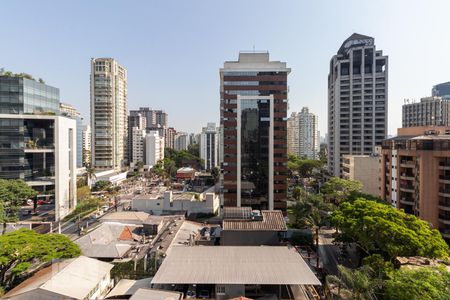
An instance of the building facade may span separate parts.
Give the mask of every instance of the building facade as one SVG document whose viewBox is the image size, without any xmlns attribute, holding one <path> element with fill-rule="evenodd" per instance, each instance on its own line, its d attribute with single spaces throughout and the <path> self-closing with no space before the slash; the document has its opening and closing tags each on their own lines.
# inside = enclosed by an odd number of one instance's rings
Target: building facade
<svg viewBox="0 0 450 300">
<path fill-rule="evenodd" d="M 216 123 L 208 123 L 206 127 L 203 127 L 200 136 L 200 140 L 199 147 L 200 157 L 204 163 L 203 168 L 206 170 L 211 170 L 219 166 L 218 161 L 219 134 L 218 128 L 216 127 Z"/>
<path fill-rule="evenodd" d="M 432 91 L 432 96 L 441 97 L 447 100 L 450 100 L 450 82 L 447 82 L 439 84 L 433 86 Z"/>
<path fill-rule="evenodd" d="M 299 126 L 300 122 L 299 121 L 299 117 L 297 112 L 292 112 L 290 117 L 288 118 L 287 123 L 287 142 L 288 152 L 289 154 L 293 154 L 299 156 L 300 152 L 299 148 L 300 144 L 299 138 L 300 138 Z"/>
<path fill-rule="evenodd" d="M 288 153 L 291 153 L 303 158 L 314 159 L 318 159 L 319 149 L 318 116 L 312 113 L 310 113 L 308 107 L 303 107 L 300 113 L 293 112 L 287 121 L 287 131 L 288 149 Z"/>
<path fill-rule="evenodd" d="M 89 124 L 83 127 L 82 136 L 82 153 L 83 165 L 86 166 L 90 166 L 91 164 L 91 128 Z"/>
<path fill-rule="evenodd" d="M 72 211 L 76 205 L 76 121 L 67 117 L 60 116 L 59 105 L 59 89 L 29 79 L 20 77 L 0 76 L 0 179 L 22 179 L 41 195 L 50 195 L 54 200 L 55 220 L 60 220 Z"/>
<path fill-rule="evenodd" d="M 159 160 L 163 160 L 164 158 L 164 138 L 160 136 L 158 132 L 156 131 L 151 131 L 145 135 L 145 164 L 149 166 L 154 166 Z"/>
<path fill-rule="evenodd" d="M 381 161 L 381 156 L 376 154 L 372 155 L 344 155 L 343 159 L 342 178 L 349 180 L 354 180 L 358 181 L 362 183 L 362 192 L 368 194 L 378 197 L 380 194 L 380 182 L 379 178 Z"/>
<path fill-rule="evenodd" d="M 77 161 L 76 165 L 78 169 L 79 168 L 83 167 L 83 119 L 78 111 L 70 104 L 64 103 L 60 103 L 60 109 L 61 115 L 69 117 L 76 120 L 76 143 L 77 157 Z"/>
<path fill-rule="evenodd" d="M 132 161 L 131 161 L 133 164 L 137 164 L 139 162 L 145 163 L 145 143 L 146 131 L 145 129 L 141 129 L 138 127 L 133 127 L 132 130 L 132 151 L 131 155 L 132 157 Z"/>
<path fill-rule="evenodd" d="M 177 132 L 175 136 L 174 145 L 174 149 L 178 151 L 185 150 L 187 150 L 189 145 L 189 136 L 187 133 L 183 132 Z"/>
<path fill-rule="evenodd" d="M 422 98 L 419 102 L 415 102 L 407 100 L 405 104 L 402 107 L 402 127 L 434 126 L 450 126 L 450 105 L 448 100 L 445 100 L 441 97 L 433 96 L 431 97 Z"/>
<path fill-rule="evenodd" d="M 298 114 L 299 118 L 299 157 L 305 157 L 309 159 L 317 159 L 319 152 L 319 144 L 318 121 L 318 116 L 312 113 L 310 113 L 308 107 L 303 107 L 300 113 Z"/>
<path fill-rule="evenodd" d="M 450 243 L 450 127 L 442 127 L 430 126 L 428 127 L 421 127 L 399 128 L 397 137 L 383 141 L 380 178 L 381 182 L 381 197 L 394 207 L 402 209 L 407 213 L 412 214 L 430 223 L 434 228 L 439 229 L 446 241 Z"/>
<path fill-rule="evenodd" d="M 344 41 L 337 54 L 333 56 L 330 62 L 330 69 L 328 77 L 328 132 L 329 136 L 328 161 L 329 172 L 334 176 L 340 176 L 342 167 L 342 155 L 370 155 L 376 145 L 380 145 L 387 134 L 388 82 L 388 57 L 375 47 L 374 38 L 355 33 Z"/>
<path fill-rule="evenodd" d="M 109 170 L 107 169 L 119 170 L 126 165 L 127 161 L 128 129 L 127 106 L 127 70 L 115 60 L 111 58 L 93 58 L 91 61 L 91 112 L 92 148 L 91 152 L 93 168 L 100 170 Z"/>
<path fill-rule="evenodd" d="M 134 162 L 138 161 L 134 158 L 133 136 L 133 132 L 134 128 L 136 128 L 142 130 L 146 130 L 147 128 L 146 123 L 147 125 L 147 119 L 143 114 L 138 111 L 130 111 L 130 115 L 128 117 L 128 158 L 130 162 Z"/>
<path fill-rule="evenodd" d="M 288 95 L 287 77 L 290 71 L 285 62 L 269 61 L 269 52 L 240 52 L 238 61 L 227 61 L 220 70 L 221 86 L 220 90 L 221 144 L 223 148 L 223 178 L 222 182 L 224 206 L 251 206 L 257 209 L 286 209 L 287 147 L 287 117 Z"/>
<path fill-rule="evenodd" d="M 159 134 L 162 136 L 164 136 L 165 140 L 165 148 L 169 148 L 174 149 L 175 147 L 175 137 L 177 132 L 173 127 L 169 127 L 167 128 L 162 128 L 164 133 L 163 135 Z M 160 132 L 159 129 L 158 132 Z"/>
</svg>

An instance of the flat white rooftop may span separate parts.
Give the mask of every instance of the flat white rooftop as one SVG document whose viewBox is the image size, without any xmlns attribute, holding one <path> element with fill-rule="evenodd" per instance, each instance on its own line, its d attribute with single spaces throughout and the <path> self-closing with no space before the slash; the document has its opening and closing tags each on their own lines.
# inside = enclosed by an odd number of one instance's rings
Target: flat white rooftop
<svg viewBox="0 0 450 300">
<path fill-rule="evenodd" d="M 320 285 L 320 282 L 300 255 L 295 249 L 281 246 L 186 246 L 184 247 L 172 247 L 171 252 L 165 259 L 152 280 L 152 284 L 250 284 L 273 285 Z"/>
</svg>

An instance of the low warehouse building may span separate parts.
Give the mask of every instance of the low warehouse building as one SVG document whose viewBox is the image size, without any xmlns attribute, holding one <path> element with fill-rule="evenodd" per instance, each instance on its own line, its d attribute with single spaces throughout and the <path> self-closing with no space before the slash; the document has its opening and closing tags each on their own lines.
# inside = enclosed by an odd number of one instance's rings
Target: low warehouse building
<svg viewBox="0 0 450 300">
<path fill-rule="evenodd" d="M 199 289 L 198 293 L 217 299 L 226 299 L 243 296 L 251 298 L 255 298 L 270 295 L 280 298 L 310 299 L 307 295 L 313 285 L 320 285 L 321 283 L 310 269 L 301 256 L 294 248 L 275 246 L 266 247 L 262 246 L 247 246 L 233 247 L 225 246 L 215 247 L 193 246 L 186 246 L 182 247 L 174 247 L 171 252 L 164 260 L 151 282 L 153 287 L 168 290 L 174 290 L 174 287 L 185 285 L 194 285 Z"/>
</svg>

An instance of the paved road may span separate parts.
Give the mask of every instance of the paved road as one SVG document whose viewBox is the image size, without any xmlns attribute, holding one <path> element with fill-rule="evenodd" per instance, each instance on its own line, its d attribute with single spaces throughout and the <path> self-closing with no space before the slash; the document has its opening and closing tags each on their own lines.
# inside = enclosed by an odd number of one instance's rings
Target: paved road
<svg viewBox="0 0 450 300">
<path fill-rule="evenodd" d="M 320 259 L 322 260 L 324 268 L 327 272 L 327 273 L 337 275 L 338 273 L 337 265 L 339 264 L 338 258 L 339 258 L 340 251 L 339 247 L 333 244 L 333 240 L 332 234 L 336 231 L 333 229 L 321 229 L 319 232 L 319 251 Z"/>
</svg>

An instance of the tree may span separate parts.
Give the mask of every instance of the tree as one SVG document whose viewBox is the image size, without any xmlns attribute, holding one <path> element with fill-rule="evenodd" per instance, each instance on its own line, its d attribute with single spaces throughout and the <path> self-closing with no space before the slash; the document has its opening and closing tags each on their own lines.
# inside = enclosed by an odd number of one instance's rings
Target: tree
<svg viewBox="0 0 450 300">
<path fill-rule="evenodd" d="M 364 266 L 358 269 L 354 270 L 349 269 L 341 265 L 338 265 L 339 274 L 338 276 L 330 275 L 326 277 L 326 281 L 329 288 L 334 286 L 337 287 L 336 295 L 342 299 L 369 300 L 376 299 L 376 292 L 379 288 L 382 282 L 374 279 L 373 278 L 373 271 L 369 266 Z"/>
<path fill-rule="evenodd" d="M 331 217 L 331 222 L 339 231 L 336 240 L 345 243 L 355 243 L 365 256 L 374 253 L 380 253 L 390 260 L 398 256 L 421 256 L 433 258 L 448 257 L 448 246 L 436 229 L 431 229 L 428 223 L 402 211 L 385 204 L 359 198 L 352 203 L 348 202 L 343 202 L 336 211 L 334 211 Z"/>
<path fill-rule="evenodd" d="M 297 172 L 301 178 L 308 178 L 312 176 L 314 170 L 321 169 L 323 166 L 323 162 L 319 160 L 307 159 L 302 159 L 297 156 L 293 154 L 289 154 L 288 157 L 288 168 L 292 173 Z"/>
<path fill-rule="evenodd" d="M 362 187 L 362 183 L 358 181 L 344 179 L 336 177 L 332 177 L 326 182 L 322 188 L 321 192 L 324 194 L 325 198 L 337 204 L 341 203 L 344 200 L 353 192 L 357 192 L 361 191 Z"/>
<path fill-rule="evenodd" d="M 450 299 L 450 273 L 443 267 L 424 267 L 417 269 L 406 269 L 402 268 L 392 273 L 392 275 L 390 279 L 386 281 L 386 299 L 399 300 L 404 300 L 419 299 L 423 300 L 446 299 Z"/>
<path fill-rule="evenodd" d="M 199 144 L 190 144 L 188 145 L 188 149 L 187 151 L 192 155 L 196 157 L 200 157 L 200 153 Z"/>
<path fill-rule="evenodd" d="M 14 222 L 18 220 L 20 209 L 26 199 L 34 198 L 38 193 L 29 186 L 22 180 L 8 180 L 0 179 L 0 220 L 3 224 L 3 229 L 2 233 L 5 233 L 6 229 L 6 222 Z"/>
<path fill-rule="evenodd" d="M 0 236 L 0 286 L 6 287 L 10 287 L 15 278 L 26 272 L 32 267 L 36 267 L 43 263 L 53 259 L 70 258 L 79 256 L 81 252 L 78 246 L 67 237 L 60 234 L 39 234 L 34 231 L 27 229 L 20 229 Z"/>
<path fill-rule="evenodd" d="M 95 169 L 90 166 L 92 165 L 87 165 L 85 169 L 86 169 L 85 176 L 87 185 L 90 187 L 91 187 L 92 183 L 92 179 L 96 179 L 95 170 Z"/>
<path fill-rule="evenodd" d="M 99 180 L 94 184 L 93 189 L 95 191 L 102 191 L 106 190 L 111 186 L 111 182 L 103 180 Z"/>
<path fill-rule="evenodd" d="M 214 167 L 211 171 L 211 175 L 212 175 L 214 179 L 214 183 L 217 183 L 219 181 L 220 177 L 220 168 L 218 167 Z"/>
<path fill-rule="evenodd" d="M 144 162 L 140 161 L 139 160 L 136 164 L 137 169 L 140 170 L 144 167 L 145 163 L 144 165 Z"/>
</svg>

